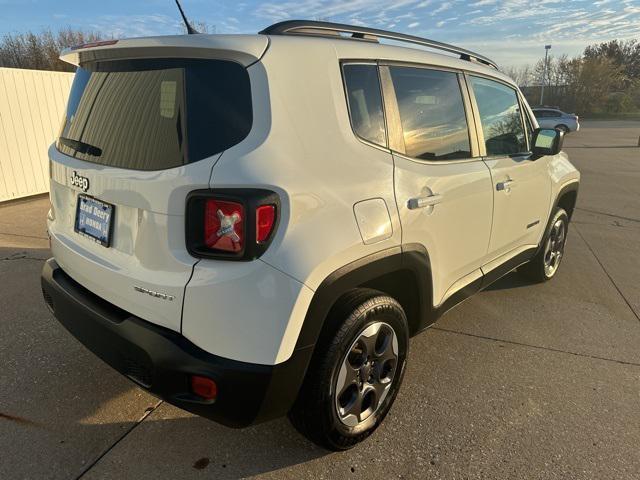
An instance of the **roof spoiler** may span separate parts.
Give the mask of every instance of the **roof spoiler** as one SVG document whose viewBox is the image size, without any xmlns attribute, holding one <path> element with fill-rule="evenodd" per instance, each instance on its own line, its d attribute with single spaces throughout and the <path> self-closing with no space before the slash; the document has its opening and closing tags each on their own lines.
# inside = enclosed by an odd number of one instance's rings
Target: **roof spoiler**
<svg viewBox="0 0 640 480">
<path fill-rule="evenodd" d="M 60 57 L 63 61 L 78 66 L 84 63 L 117 60 L 125 60 L 147 58 L 179 58 L 183 57 L 194 58 L 228 60 L 237 62 L 247 67 L 260 59 L 268 47 L 269 41 L 267 37 L 256 35 L 185 35 L 150 37 L 93 42 L 64 50 Z"/>
</svg>

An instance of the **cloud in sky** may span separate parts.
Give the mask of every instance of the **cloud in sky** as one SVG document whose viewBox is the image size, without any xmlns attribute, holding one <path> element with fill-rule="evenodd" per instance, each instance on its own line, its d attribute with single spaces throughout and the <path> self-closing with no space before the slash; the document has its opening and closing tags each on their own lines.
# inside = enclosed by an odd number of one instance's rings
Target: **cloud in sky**
<svg viewBox="0 0 640 480">
<path fill-rule="evenodd" d="M 150 15 L 101 15 L 83 25 L 83 28 L 101 33 L 106 37 L 143 36 L 148 36 L 157 35 L 159 31 L 177 33 L 181 30 L 182 22 L 174 17 L 160 14 L 152 14 Z"/>
<path fill-rule="evenodd" d="M 212 2 L 208 0 L 181 0 L 189 17 L 215 27 L 217 33 L 254 33 L 274 22 L 297 18 L 317 19 L 405 31 L 442 41 L 459 44 L 496 58 L 501 63 L 515 65 L 535 61 L 544 53 L 543 44 L 552 43 L 554 53 L 578 54 L 588 44 L 617 38 L 621 39 L 640 38 L 640 0 L 506 0 L 284 0 L 243 0 L 239 2 Z M 107 36 L 138 36 L 181 33 L 182 29 L 175 5 L 169 0 L 91 2 L 76 0 L 0 0 L 3 10 L 0 20 L 0 34 L 47 28 L 55 29 L 68 26 L 95 30 Z"/>
<path fill-rule="evenodd" d="M 440 6 L 431 12 L 430 15 L 434 16 L 438 14 L 448 10 L 452 8 L 453 4 L 450 2 L 445 1 L 440 4 Z"/>
</svg>

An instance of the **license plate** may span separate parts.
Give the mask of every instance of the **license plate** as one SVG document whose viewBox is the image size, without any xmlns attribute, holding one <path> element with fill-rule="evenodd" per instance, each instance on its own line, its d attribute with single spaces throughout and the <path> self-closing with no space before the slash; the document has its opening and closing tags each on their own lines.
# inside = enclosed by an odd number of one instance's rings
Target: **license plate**
<svg viewBox="0 0 640 480">
<path fill-rule="evenodd" d="M 78 233 L 95 241 L 106 247 L 111 246 L 111 234 L 114 212 L 114 206 L 91 197 L 84 195 L 79 195 L 78 198 L 74 230 Z"/>
</svg>

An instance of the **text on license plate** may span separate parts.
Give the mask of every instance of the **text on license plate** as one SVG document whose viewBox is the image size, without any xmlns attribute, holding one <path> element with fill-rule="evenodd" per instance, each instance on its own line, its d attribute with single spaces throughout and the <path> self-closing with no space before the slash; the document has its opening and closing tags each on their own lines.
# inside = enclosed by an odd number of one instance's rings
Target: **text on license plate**
<svg viewBox="0 0 640 480">
<path fill-rule="evenodd" d="M 74 230 L 96 241 L 106 247 L 109 247 L 111 243 L 111 229 L 114 211 L 114 206 L 88 196 L 80 195 L 78 197 L 75 226 Z"/>
</svg>

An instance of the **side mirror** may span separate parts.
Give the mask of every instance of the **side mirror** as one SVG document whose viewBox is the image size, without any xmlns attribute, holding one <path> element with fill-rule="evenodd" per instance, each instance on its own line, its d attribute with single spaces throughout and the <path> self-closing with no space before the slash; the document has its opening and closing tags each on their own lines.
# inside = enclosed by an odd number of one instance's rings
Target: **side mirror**
<svg viewBox="0 0 640 480">
<path fill-rule="evenodd" d="M 533 158 L 536 159 L 548 155 L 557 155 L 562 149 L 564 138 L 564 132 L 555 129 L 539 128 L 534 131 L 532 139 L 532 148 Z"/>
</svg>

